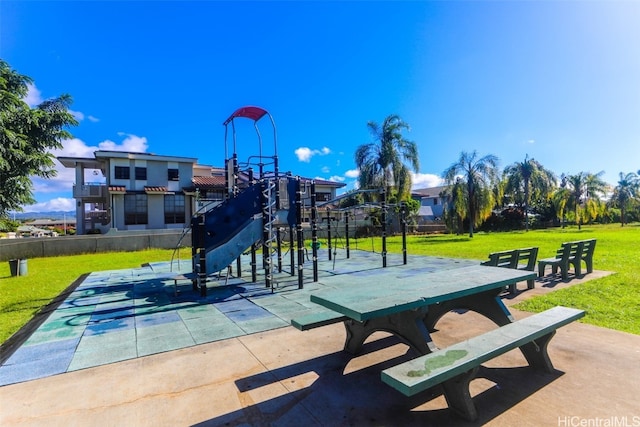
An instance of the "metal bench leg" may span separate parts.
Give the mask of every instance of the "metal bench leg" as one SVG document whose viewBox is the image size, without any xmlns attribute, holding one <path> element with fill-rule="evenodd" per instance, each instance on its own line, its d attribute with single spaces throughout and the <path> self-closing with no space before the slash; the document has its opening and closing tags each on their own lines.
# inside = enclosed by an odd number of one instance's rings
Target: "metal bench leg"
<svg viewBox="0 0 640 427">
<path fill-rule="evenodd" d="M 534 279 L 531 279 L 527 280 L 527 285 L 528 289 L 534 289 L 535 287 L 535 281 Z"/>
<path fill-rule="evenodd" d="M 547 348 L 549 342 L 553 337 L 557 331 L 552 331 L 552 332 L 520 347 L 522 352 L 530 366 L 534 368 L 534 369 L 543 370 L 550 373 L 554 372 L 554 368 L 548 354 Z"/>
<path fill-rule="evenodd" d="M 454 411 L 459 416 L 469 421 L 473 421 L 477 420 L 478 416 L 477 410 L 470 395 L 469 384 L 476 376 L 479 366 L 474 368 L 449 380 L 445 381 L 442 385 L 444 390 L 444 395 L 450 409 Z"/>
</svg>

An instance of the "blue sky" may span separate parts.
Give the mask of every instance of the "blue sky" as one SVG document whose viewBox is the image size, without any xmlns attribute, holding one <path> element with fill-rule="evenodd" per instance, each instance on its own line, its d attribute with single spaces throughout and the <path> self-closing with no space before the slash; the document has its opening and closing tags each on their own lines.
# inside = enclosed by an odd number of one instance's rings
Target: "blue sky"
<svg viewBox="0 0 640 427">
<path fill-rule="evenodd" d="M 127 1 L 1 1 L 0 6 L 0 56 L 19 72 L 35 79 L 27 101 L 32 104 L 67 92 L 75 99 L 71 109 L 81 122 L 59 155 L 90 157 L 95 149 L 112 149 L 199 158 L 201 164 L 221 166 L 225 160 L 223 121 L 240 106 L 257 105 L 267 109 L 275 119 L 280 170 L 304 176 L 342 181 L 352 190 L 357 177 L 353 156 L 356 146 L 372 141 L 366 124 L 396 113 L 412 126 L 406 137 L 418 143 L 421 169 L 414 179 L 415 189 L 437 185 L 442 172 L 465 150 L 497 155 L 503 167 L 531 156 L 555 173 L 604 172 L 605 180 L 615 185 L 619 173 L 640 170 L 640 2 L 550 1 L 317 2 Z M 28 211 L 72 210 L 73 171 L 61 169 L 58 178 L 48 181 L 34 180 L 38 205 L 24 207 Z M 237 126 L 240 159 L 258 152 L 257 141 L 250 120 Z M 264 119 L 259 122 L 265 153 L 273 147 L 271 124 Z"/>
</svg>

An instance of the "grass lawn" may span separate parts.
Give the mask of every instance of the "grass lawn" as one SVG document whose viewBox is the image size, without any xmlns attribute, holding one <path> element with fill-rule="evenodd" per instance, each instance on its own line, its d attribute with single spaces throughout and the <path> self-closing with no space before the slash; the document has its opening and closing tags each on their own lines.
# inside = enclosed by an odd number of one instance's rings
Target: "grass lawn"
<svg viewBox="0 0 640 427">
<path fill-rule="evenodd" d="M 501 233 L 477 233 L 472 240 L 466 236 L 442 235 L 408 236 L 408 253 L 415 254 L 485 260 L 490 252 L 532 246 L 539 246 L 539 258 L 551 257 L 564 241 L 594 238 L 598 240 L 594 256 L 594 269 L 614 271 L 616 274 L 530 299 L 518 305 L 518 310 L 539 311 L 558 305 L 562 305 L 585 309 L 588 313 L 583 321 L 593 324 L 640 335 L 640 230 L 640 224 L 633 224 L 623 227 L 618 224 L 603 226 L 586 226 L 579 230 L 573 228 Z M 82 275 L 94 271 L 123 269 L 137 267 L 146 262 L 171 260 L 172 250 L 145 250 L 147 251 L 98 254 L 45 258 L 28 259 L 28 275 L 21 277 L 10 277 L 9 263 L 0 263 L 0 343 L 5 341 L 31 318 L 34 314 Z M 381 239 L 360 239 L 351 243 L 352 248 L 381 251 Z M 390 237 L 387 242 L 387 251 L 401 253 L 401 237 Z"/>
<path fill-rule="evenodd" d="M 584 226 L 579 231 L 577 227 L 557 228 L 544 230 L 492 233 L 476 233 L 472 240 L 468 236 L 440 235 L 407 236 L 408 253 L 413 254 L 476 259 L 484 261 L 490 252 L 533 246 L 539 246 L 538 259 L 553 257 L 561 242 L 597 238 L 597 243 L 594 255 L 594 269 L 612 271 L 616 273 L 603 278 L 591 280 L 583 284 L 551 292 L 543 296 L 538 296 L 518 304 L 516 308 L 527 311 L 537 312 L 559 305 L 569 306 L 586 310 L 588 315 L 582 321 L 591 324 L 636 334 L 640 334 L 640 224 L 633 224 L 622 227 L 618 224 L 610 225 Z M 381 251 L 381 239 L 361 239 L 356 242 L 360 249 Z M 401 237 L 387 238 L 387 251 L 401 253 Z"/>
</svg>

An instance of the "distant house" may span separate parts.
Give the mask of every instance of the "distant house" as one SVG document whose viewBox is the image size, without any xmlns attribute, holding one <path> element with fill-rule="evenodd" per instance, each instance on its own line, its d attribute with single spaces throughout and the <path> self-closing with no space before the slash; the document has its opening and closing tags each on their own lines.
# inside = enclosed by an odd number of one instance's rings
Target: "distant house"
<svg viewBox="0 0 640 427">
<path fill-rule="evenodd" d="M 94 152 L 94 158 L 58 157 L 63 166 L 75 169 L 76 182 L 73 188 L 73 196 L 76 200 L 76 234 L 104 233 L 111 229 L 124 230 L 145 230 L 182 229 L 189 226 L 191 217 L 199 210 L 211 208 L 222 201 L 227 193 L 225 169 L 197 164 L 197 158 L 158 155 L 154 154 L 98 150 Z M 330 200 L 336 197 L 336 190 L 346 185 L 330 181 L 316 180 L 317 201 Z M 304 204 L 308 205 L 311 196 L 306 192 Z M 89 181 L 85 176 L 94 177 L 95 181 Z M 311 181 L 307 178 L 302 178 L 306 183 Z"/>
<path fill-rule="evenodd" d="M 97 150 L 92 158 L 58 157 L 63 166 L 75 169 L 76 182 L 73 188 L 73 196 L 76 200 L 76 234 L 86 234 L 90 232 L 105 232 L 110 229 L 131 230 L 184 228 L 188 224 L 193 204 L 190 196 L 184 193 L 184 188 L 192 185 L 192 179 L 197 159 L 193 158 L 157 155 L 146 153 L 139 153 Z M 87 182 L 85 175 L 86 170 L 92 170 L 96 180 L 101 172 L 104 179 L 97 182 Z"/>
<path fill-rule="evenodd" d="M 446 186 L 440 186 L 436 187 L 412 190 L 412 198 L 420 202 L 420 207 L 418 215 L 419 217 L 419 222 L 423 223 L 428 222 L 436 222 L 442 220 L 444 212 L 444 207 L 446 200 L 442 197 L 442 193 L 449 187 Z"/>
</svg>

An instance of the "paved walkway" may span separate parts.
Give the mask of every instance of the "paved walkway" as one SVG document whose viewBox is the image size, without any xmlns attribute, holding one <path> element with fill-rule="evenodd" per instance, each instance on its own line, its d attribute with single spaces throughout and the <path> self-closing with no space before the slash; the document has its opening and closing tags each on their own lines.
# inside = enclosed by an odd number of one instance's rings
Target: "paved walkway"
<svg viewBox="0 0 640 427">
<path fill-rule="evenodd" d="M 0 377 L 5 385 L 0 388 L 0 425 L 95 426 L 121 425 L 152 426 L 223 425 L 318 425 L 461 425 L 460 420 L 452 416 L 437 388 L 408 399 L 380 382 L 380 370 L 413 356 L 406 346 L 387 334 L 377 332 L 368 340 L 363 353 L 355 358 L 342 351 L 345 330 L 339 323 L 303 333 L 287 325 L 294 313 L 304 312 L 313 285 L 306 282 L 304 291 L 283 279 L 273 294 L 261 284 L 212 289 L 205 300 L 194 294 L 188 281 L 179 285 L 179 295 L 174 295 L 173 281 L 167 279 L 167 264 L 157 264 L 142 268 L 90 275 L 0 368 Z M 557 372 L 548 375 L 530 370 L 517 350 L 486 363 L 471 387 L 481 417 L 477 424 L 522 425 L 639 425 L 640 417 L 636 398 L 640 393 L 640 337 L 574 322 L 559 330 L 548 349 Z M 494 327 L 489 321 L 471 312 L 452 312 L 442 318 L 433 339 L 441 347 Z M 533 294 L 576 284 L 607 273 L 596 272 L 581 279 L 573 278 L 569 283 L 539 280 L 534 291 L 526 290 L 526 283 L 520 283 L 518 296 L 505 298 L 508 306 Z M 410 256 L 408 269 L 442 269 L 468 265 L 469 261 Z M 380 255 L 363 253 L 353 259 L 352 274 L 372 274 L 371 268 L 380 266 Z M 324 260 L 319 274 L 347 273 L 350 261 L 338 260 L 335 265 Z M 399 258 L 390 258 L 389 265 L 399 265 Z M 517 318 L 529 315 L 513 310 Z"/>
</svg>

